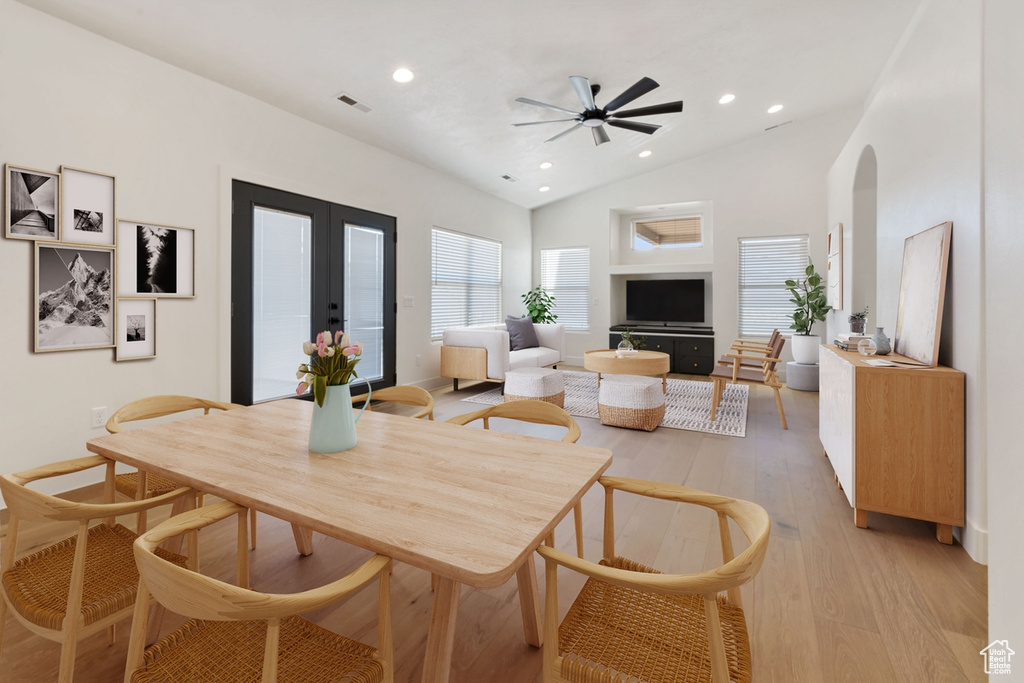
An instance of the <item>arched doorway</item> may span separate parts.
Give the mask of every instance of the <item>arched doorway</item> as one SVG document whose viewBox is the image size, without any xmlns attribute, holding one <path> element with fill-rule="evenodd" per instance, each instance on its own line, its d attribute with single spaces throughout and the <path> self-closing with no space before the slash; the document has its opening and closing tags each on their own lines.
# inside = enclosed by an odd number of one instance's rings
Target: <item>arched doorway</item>
<svg viewBox="0 0 1024 683">
<path fill-rule="evenodd" d="M 848 313 L 862 310 L 866 306 L 870 306 L 869 325 L 877 321 L 876 293 L 877 195 L 877 160 L 873 148 L 869 145 L 863 149 L 856 170 L 853 188 L 852 228 L 844 239 L 846 253 L 851 255 L 848 263 L 844 264 L 845 279 L 848 284 L 849 297 L 844 304 Z"/>
</svg>

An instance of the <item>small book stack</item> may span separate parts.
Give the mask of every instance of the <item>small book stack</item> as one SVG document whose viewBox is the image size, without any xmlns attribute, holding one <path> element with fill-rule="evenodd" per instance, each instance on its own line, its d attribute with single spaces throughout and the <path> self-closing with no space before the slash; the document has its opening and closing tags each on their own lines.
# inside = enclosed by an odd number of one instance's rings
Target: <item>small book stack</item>
<svg viewBox="0 0 1024 683">
<path fill-rule="evenodd" d="M 857 344 L 862 340 L 866 340 L 872 337 L 868 335 L 855 335 L 843 333 L 839 333 L 834 341 L 835 346 L 845 351 L 857 348 Z"/>
</svg>

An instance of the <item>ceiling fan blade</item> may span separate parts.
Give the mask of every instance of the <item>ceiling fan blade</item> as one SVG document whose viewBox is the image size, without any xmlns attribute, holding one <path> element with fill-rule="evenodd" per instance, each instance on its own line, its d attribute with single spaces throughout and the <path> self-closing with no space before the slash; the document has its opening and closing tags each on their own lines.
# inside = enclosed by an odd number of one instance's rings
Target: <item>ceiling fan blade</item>
<svg viewBox="0 0 1024 683">
<path fill-rule="evenodd" d="M 605 122 L 609 125 L 625 129 L 648 134 L 652 134 L 661 127 L 659 125 L 617 120 L 612 119 Z"/>
<path fill-rule="evenodd" d="M 579 98 L 588 112 L 597 109 L 590 83 L 587 78 L 579 76 L 570 76 L 570 80 Z"/>
<path fill-rule="evenodd" d="M 560 122 L 577 121 L 578 117 L 573 117 L 575 118 L 570 118 L 553 120 L 535 121 L 531 122 L 513 123 L 512 125 L 517 127 L 524 126 L 528 126 Z"/>
<path fill-rule="evenodd" d="M 578 123 L 576 125 L 552 137 L 544 142 L 550 142 L 555 141 L 564 137 L 577 129 L 582 127 L 582 124 Z"/>
<path fill-rule="evenodd" d="M 574 117 L 579 115 L 579 113 L 560 107 L 544 103 L 524 97 L 516 98 L 516 101 L 522 103 L 544 108 L 566 114 L 574 116 Z"/>
<path fill-rule="evenodd" d="M 683 111 L 683 101 L 673 102 L 627 110 L 615 113 L 614 118 L 624 118 L 640 116 L 674 113 L 678 113 Z"/>
<path fill-rule="evenodd" d="M 599 146 L 599 145 L 610 141 L 609 137 L 603 126 L 592 127 L 592 129 L 595 145 Z"/>
<path fill-rule="evenodd" d="M 644 77 L 611 101 L 605 106 L 605 110 L 609 112 L 614 111 L 656 88 L 660 85 L 651 78 Z"/>
</svg>

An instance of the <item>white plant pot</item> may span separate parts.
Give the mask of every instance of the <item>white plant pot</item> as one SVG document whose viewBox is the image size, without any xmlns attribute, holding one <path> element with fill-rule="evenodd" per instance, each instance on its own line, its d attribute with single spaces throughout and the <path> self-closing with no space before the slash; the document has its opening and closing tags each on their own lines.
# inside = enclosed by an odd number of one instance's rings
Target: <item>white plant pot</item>
<svg viewBox="0 0 1024 683">
<path fill-rule="evenodd" d="M 794 360 L 797 364 L 812 365 L 817 364 L 819 360 L 819 349 L 821 341 L 819 335 L 800 335 L 794 334 L 791 338 L 792 352 Z"/>
</svg>

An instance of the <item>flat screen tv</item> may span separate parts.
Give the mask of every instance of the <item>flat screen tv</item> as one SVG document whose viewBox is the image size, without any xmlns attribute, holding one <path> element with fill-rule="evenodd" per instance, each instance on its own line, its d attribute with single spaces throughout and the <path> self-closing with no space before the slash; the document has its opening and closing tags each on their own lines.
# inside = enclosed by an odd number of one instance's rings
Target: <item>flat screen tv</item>
<svg viewBox="0 0 1024 683">
<path fill-rule="evenodd" d="M 659 280 L 626 280 L 626 322 L 637 323 L 685 326 L 690 325 L 701 326 L 705 325 L 705 280 L 701 278 L 687 279 Z"/>
</svg>

